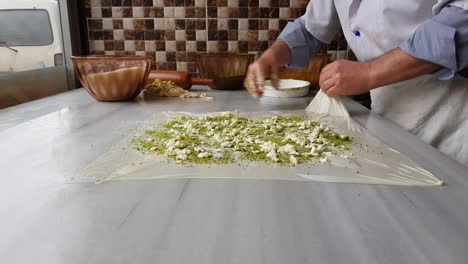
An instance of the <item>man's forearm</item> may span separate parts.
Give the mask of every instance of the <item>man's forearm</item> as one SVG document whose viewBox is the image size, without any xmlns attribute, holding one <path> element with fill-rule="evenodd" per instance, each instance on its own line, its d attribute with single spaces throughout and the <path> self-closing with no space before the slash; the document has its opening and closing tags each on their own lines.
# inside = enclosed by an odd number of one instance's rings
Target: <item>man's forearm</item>
<svg viewBox="0 0 468 264">
<path fill-rule="evenodd" d="M 274 67 L 278 67 L 289 64 L 291 60 L 291 53 L 287 43 L 280 39 L 278 39 L 264 52 L 260 58 L 262 60 L 266 62 L 270 65 Z"/>
<path fill-rule="evenodd" d="M 372 89 L 390 84 L 408 80 L 422 75 L 431 73 L 441 68 L 441 66 L 422 60 L 416 58 L 397 48 L 386 53 L 372 61 L 368 62 L 370 73 L 369 71 L 370 79 L 370 89 Z"/>
</svg>

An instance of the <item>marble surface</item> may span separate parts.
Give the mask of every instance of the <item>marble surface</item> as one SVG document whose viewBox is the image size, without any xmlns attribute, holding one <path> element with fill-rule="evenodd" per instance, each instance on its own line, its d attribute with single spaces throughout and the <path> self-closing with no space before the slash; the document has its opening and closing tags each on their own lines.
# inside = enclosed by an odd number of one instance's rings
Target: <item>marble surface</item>
<svg viewBox="0 0 468 264">
<path fill-rule="evenodd" d="M 240 263 L 244 264 L 273 263 L 468 263 L 468 169 L 452 160 L 391 123 L 351 101 L 346 101 L 353 118 L 390 146 L 405 154 L 447 183 L 442 187 L 408 187 L 276 181 L 234 180 L 159 180 L 116 182 L 101 184 L 68 184 L 67 180 L 81 168 L 95 159 L 123 137 L 137 123 L 160 111 L 221 111 L 237 109 L 241 111 L 286 110 L 304 109 L 311 98 L 294 98 L 255 100 L 242 91 L 210 91 L 213 101 L 190 99 L 163 99 L 122 103 L 98 103 L 80 89 L 0 111 L 0 263 L 81 263 L 204 263 Z"/>
</svg>

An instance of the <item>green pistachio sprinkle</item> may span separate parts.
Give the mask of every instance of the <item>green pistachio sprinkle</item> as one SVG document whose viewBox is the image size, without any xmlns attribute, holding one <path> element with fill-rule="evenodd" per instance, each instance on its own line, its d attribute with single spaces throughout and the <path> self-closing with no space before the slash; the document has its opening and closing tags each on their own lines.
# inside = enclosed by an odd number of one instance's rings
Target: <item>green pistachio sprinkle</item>
<svg viewBox="0 0 468 264">
<path fill-rule="evenodd" d="M 351 148 L 352 141 L 349 136 L 334 132 L 331 128 L 302 116 L 292 116 L 288 115 L 262 118 L 250 118 L 242 116 L 235 112 L 226 112 L 219 115 L 194 117 L 180 116 L 172 119 L 164 124 L 158 125 L 144 131 L 142 135 L 133 138 L 134 147 L 143 154 L 164 156 L 168 161 L 180 163 L 207 164 L 221 164 L 255 162 L 273 163 L 286 166 L 316 161 L 327 162 L 327 157 L 339 156 Z"/>
</svg>

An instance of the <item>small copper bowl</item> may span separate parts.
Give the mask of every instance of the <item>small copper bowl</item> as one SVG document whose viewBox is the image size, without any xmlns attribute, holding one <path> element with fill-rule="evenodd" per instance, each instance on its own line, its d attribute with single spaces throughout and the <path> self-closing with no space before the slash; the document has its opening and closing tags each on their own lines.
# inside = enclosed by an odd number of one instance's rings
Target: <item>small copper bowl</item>
<svg viewBox="0 0 468 264">
<path fill-rule="evenodd" d="M 100 101 L 128 101 L 134 99 L 142 90 L 149 75 L 151 64 L 151 58 L 136 56 L 85 56 L 83 57 L 72 57 L 74 69 L 81 83 L 91 96 Z"/>
<path fill-rule="evenodd" d="M 235 90 L 244 88 L 243 84 L 248 67 L 255 59 L 255 54 L 241 53 L 209 53 L 207 54 L 196 54 L 196 60 L 197 66 L 201 77 L 215 80 L 214 81 L 214 85 L 209 86 L 213 89 L 224 90 Z"/>
</svg>

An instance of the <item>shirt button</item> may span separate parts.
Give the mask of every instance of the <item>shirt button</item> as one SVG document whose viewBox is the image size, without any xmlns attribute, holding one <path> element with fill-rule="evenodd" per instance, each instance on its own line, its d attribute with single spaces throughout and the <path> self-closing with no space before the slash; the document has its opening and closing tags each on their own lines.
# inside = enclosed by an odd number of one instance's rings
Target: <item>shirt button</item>
<svg viewBox="0 0 468 264">
<path fill-rule="evenodd" d="M 357 31 L 354 31 L 355 36 L 360 37 L 360 32 L 356 30 Z"/>
</svg>

